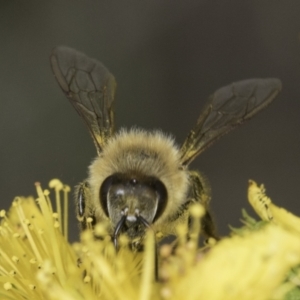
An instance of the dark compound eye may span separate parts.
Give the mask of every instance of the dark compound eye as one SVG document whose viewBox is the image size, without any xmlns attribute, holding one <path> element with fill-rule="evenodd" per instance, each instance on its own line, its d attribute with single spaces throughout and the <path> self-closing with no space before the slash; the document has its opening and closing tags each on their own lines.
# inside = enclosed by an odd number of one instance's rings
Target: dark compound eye
<svg viewBox="0 0 300 300">
<path fill-rule="evenodd" d="M 108 198 L 107 200 L 109 190 L 113 184 L 114 184 L 116 175 L 115 174 L 106 178 L 102 184 L 100 190 L 100 203 L 103 209 L 106 216 L 109 217 L 108 208 Z"/>
<path fill-rule="evenodd" d="M 164 184 L 159 180 L 155 178 L 153 178 L 151 182 L 151 188 L 156 191 L 158 201 L 156 214 L 155 215 L 153 222 L 154 222 L 161 216 L 165 209 L 167 204 L 168 197 L 167 190 Z"/>
</svg>

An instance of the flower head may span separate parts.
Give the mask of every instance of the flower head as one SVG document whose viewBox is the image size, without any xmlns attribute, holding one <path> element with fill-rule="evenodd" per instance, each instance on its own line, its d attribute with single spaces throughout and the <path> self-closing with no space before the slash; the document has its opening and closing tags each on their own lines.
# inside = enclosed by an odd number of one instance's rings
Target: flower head
<svg viewBox="0 0 300 300">
<path fill-rule="evenodd" d="M 18 197 L 14 200 L 9 212 L 1 211 L 0 238 L 0 299 L 50 299 L 65 299 L 69 300 L 90 299 L 236 299 L 282 299 L 299 285 L 300 243 L 299 233 L 300 221 L 296 216 L 290 217 L 290 213 L 276 207 L 258 186 L 251 181 L 249 192 L 249 200 L 253 202 L 256 209 L 262 208 L 267 211 L 258 211 L 264 220 L 263 226 L 251 226 L 257 222 L 246 216 L 245 225 L 241 230 L 234 230 L 231 236 L 223 238 L 220 242 L 211 241 L 205 248 L 198 249 L 199 221 L 204 212 L 202 206 L 193 206 L 191 214 L 194 219 L 189 240 L 186 236 L 187 228 L 183 226 L 178 228 L 178 241 L 175 248 L 171 245 L 162 245 L 156 256 L 154 232 L 149 231 L 146 235 L 144 252 L 133 252 L 127 247 L 128 241 L 126 236 L 120 236 L 120 250 L 116 251 L 107 232 L 105 224 L 97 224 L 93 230 L 82 232 L 80 241 L 72 245 L 67 241 L 67 221 L 60 209 L 53 211 L 48 190 L 43 191 L 40 185 L 36 184 L 38 199 Z M 62 207 L 61 200 L 66 204 L 69 188 L 57 180 L 50 182 L 55 191 L 57 207 Z M 159 280 L 155 279 L 156 257 L 158 257 Z"/>
</svg>

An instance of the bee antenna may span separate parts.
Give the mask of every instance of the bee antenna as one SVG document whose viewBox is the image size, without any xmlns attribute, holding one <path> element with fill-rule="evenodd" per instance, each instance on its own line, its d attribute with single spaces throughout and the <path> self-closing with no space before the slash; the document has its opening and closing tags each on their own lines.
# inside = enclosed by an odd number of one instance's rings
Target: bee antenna
<svg viewBox="0 0 300 300">
<path fill-rule="evenodd" d="M 137 215 L 137 219 L 146 227 L 150 229 L 152 229 L 151 225 L 149 224 L 147 220 L 142 217 L 141 215 Z"/>
</svg>

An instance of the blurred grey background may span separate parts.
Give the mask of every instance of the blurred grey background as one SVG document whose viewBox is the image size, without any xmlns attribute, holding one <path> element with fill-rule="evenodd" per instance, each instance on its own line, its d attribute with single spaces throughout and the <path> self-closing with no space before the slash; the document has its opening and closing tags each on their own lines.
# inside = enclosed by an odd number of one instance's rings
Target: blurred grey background
<svg viewBox="0 0 300 300">
<path fill-rule="evenodd" d="M 239 226 L 242 207 L 254 214 L 247 203 L 247 182 L 250 178 L 266 185 L 268 194 L 274 202 L 300 215 L 300 84 L 300 0 L 246 1 L 235 0 L 221 1 L 206 0 L 164 1 L 160 0 L 146 1 L 8 1 L 0 0 L 0 144 L 0 179 L 1 207 L 7 209 L 15 195 L 35 195 L 34 182 L 39 180 L 45 189 L 50 179 L 57 177 L 72 187 L 87 176 L 87 167 L 96 154 L 92 141 L 84 125 L 59 88 L 52 74 L 49 64 L 49 53 L 54 46 L 63 44 L 77 49 L 103 62 L 116 77 L 118 84 L 116 104 L 116 118 L 118 127 L 138 125 L 147 129 L 159 128 L 174 135 L 180 144 L 195 122 L 206 99 L 215 90 L 234 81 L 255 77 L 279 77 L 283 83 L 283 91 L 271 106 L 245 125 L 224 137 L 192 163 L 192 168 L 199 169 L 209 178 L 212 188 L 212 207 L 220 232 L 225 235 L 228 231 L 228 224 Z M 71 240 L 77 239 L 77 225 L 73 216 L 72 223 Z M 74 216 L 74 206 L 69 213 Z"/>
</svg>

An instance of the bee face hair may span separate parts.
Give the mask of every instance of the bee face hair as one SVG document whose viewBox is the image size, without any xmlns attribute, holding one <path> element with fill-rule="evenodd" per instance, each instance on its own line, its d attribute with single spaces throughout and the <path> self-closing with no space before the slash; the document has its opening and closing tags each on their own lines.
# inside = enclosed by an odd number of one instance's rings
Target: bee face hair
<svg viewBox="0 0 300 300">
<path fill-rule="evenodd" d="M 127 131 L 123 130 L 113 138 L 109 140 L 100 157 L 96 158 L 89 168 L 89 176 L 88 181 L 91 187 L 91 195 L 93 207 L 100 208 L 95 210 L 95 215 L 96 219 L 102 219 L 106 217 L 104 210 L 99 207 L 100 200 L 99 197 L 99 192 L 103 183 L 106 179 L 114 174 L 128 174 L 128 176 L 143 181 L 143 178 L 155 178 L 162 182 L 166 189 L 167 195 L 166 205 L 164 210 L 156 221 L 156 224 L 163 222 L 168 216 L 173 214 L 186 198 L 188 187 L 188 172 L 180 165 L 180 158 L 178 149 L 175 145 L 173 139 L 158 131 L 150 132 L 134 129 Z"/>
</svg>

